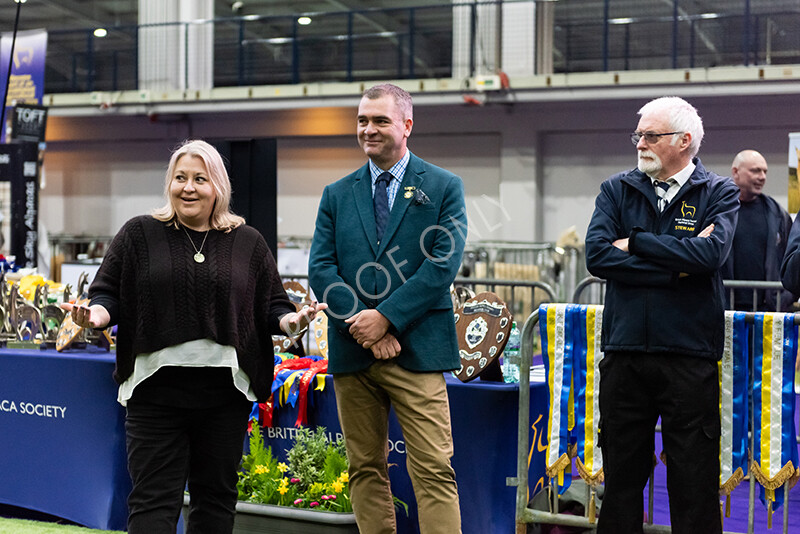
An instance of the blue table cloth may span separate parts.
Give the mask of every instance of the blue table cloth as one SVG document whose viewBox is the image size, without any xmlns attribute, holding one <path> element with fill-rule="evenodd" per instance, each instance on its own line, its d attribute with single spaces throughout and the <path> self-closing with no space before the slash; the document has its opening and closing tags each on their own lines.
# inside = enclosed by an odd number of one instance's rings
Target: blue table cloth
<svg viewBox="0 0 800 534">
<path fill-rule="evenodd" d="M 124 409 L 116 401 L 117 387 L 111 376 L 114 366 L 114 355 L 103 352 L 58 353 L 54 351 L 2 349 L 0 353 L 0 503 L 51 514 L 96 529 L 125 530 L 127 513 L 126 499 L 131 485 L 126 466 L 124 423 Z"/>
</svg>

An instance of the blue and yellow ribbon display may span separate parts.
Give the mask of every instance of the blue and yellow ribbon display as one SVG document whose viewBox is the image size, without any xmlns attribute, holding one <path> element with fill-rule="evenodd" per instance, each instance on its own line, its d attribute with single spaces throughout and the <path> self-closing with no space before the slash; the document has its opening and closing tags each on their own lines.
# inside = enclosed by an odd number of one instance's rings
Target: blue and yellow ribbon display
<svg viewBox="0 0 800 534">
<path fill-rule="evenodd" d="M 602 481 L 603 465 L 602 456 L 597 446 L 600 419 L 599 404 L 599 396 L 600 376 L 599 365 L 604 355 L 601 349 L 601 337 L 603 306 L 580 306 L 574 313 L 573 323 L 576 330 L 576 336 L 579 341 L 574 353 L 573 364 L 575 381 L 577 408 L 576 434 L 577 446 L 577 469 L 582 478 L 591 486 L 595 486 Z"/>
<path fill-rule="evenodd" d="M 571 484 L 568 477 L 565 482 L 564 471 L 571 463 L 568 451 L 571 430 L 574 424 L 574 406 L 572 392 L 572 352 L 574 345 L 574 331 L 571 311 L 579 306 L 568 304 L 542 304 L 539 309 L 539 321 L 542 353 L 549 393 L 548 442 L 546 453 L 546 473 L 549 478 L 557 478 L 560 494 Z"/>
<path fill-rule="evenodd" d="M 725 331 L 723 355 L 718 365 L 719 370 L 721 435 L 720 440 L 720 494 L 726 496 L 725 516 L 730 518 L 730 494 L 744 478 L 747 471 L 748 427 L 748 411 L 747 407 L 748 389 L 749 334 L 750 330 L 745 320 L 746 313 L 742 312 L 725 311 Z"/>
<path fill-rule="evenodd" d="M 772 511 L 783 503 L 783 493 L 774 491 L 786 483 L 796 481 L 798 474 L 798 454 L 795 435 L 794 415 L 795 403 L 793 387 L 798 334 L 793 314 L 773 313 L 757 313 L 753 324 L 753 367 L 754 437 L 755 443 L 751 471 L 761 486 L 761 499 L 768 510 L 770 527 Z"/>
<path fill-rule="evenodd" d="M 794 419 L 795 411 L 794 389 L 798 334 L 793 314 L 757 313 L 752 325 L 748 324 L 746 313 L 729 311 L 725 315 L 725 343 L 719 370 L 721 435 L 720 440 L 720 495 L 728 495 L 739 484 L 748 468 L 748 429 L 753 427 L 755 448 L 749 455 L 752 459 L 748 469 L 761 486 L 761 500 L 768 508 L 770 528 L 772 511 L 783 503 L 783 492 L 775 491 L 785 484 L 793 485 L 800 476 Z M 575 467 L 592 489 L 603 480 L 603 460 L 598 446 L 600 365 L 602 359 L 601 338 L 603 307 L 572 304 L 542 304 L 538 310 L 543 358 L 549 392 L 548 444 L 546 454 L 546 473 L 549 478 L 557 478 L 560 494 L 571 484 L 564 476 L 571 464 L 571 456 L 577 456 Z M 754 403 L 753 424 L 749 422 L 748 395 Z M 748 385 L 752 360 L 752 390 Z"/>
</svg>

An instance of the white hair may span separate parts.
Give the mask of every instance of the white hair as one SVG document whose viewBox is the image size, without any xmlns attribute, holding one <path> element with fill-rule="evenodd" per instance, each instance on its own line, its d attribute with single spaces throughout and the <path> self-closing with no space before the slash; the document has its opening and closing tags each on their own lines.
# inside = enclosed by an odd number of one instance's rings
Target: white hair
<svg viewBox="0 0 800 534">
<path fill-rule="evenodd" d="M 704 135 L 702 120 L 693 106 L 679 97 L 662 97 L 646 103 L 638 112 L 639 116 L 662 115 L 667 116 L 669 127 L 672 131 L 691 134 L 691 142 L 689 148 L 690 156 L 694 157 L 698 152 Z M 677 141 L 678 137 L 673 136 L 672 140 L 673 144 Z"/>
</svg>

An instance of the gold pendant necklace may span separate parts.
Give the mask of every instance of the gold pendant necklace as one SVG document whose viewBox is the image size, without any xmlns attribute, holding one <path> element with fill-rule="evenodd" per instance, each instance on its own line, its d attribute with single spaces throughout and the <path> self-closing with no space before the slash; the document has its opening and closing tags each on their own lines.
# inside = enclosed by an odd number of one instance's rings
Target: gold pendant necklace
<svg viewBox="0 0 800 534">
<path fill-rule="evenodd" d="M 189 239 L 192 247 L 195 251 L 193 258 L 196 263 L 202 263 L 205 261 L 205 257 L 202 253 L 202 250 L 206 241 L 210 228 L 206 232 L 202 243 L 200 248 L 195 247 L 194 243 L 185 226 L 181 225 L 181 226 Z"/>
</svg>

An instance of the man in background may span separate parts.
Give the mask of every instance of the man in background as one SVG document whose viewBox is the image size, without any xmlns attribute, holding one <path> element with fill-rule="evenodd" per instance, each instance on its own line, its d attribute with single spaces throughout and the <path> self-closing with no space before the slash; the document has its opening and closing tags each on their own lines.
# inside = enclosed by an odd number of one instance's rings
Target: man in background
<svg viewBox="0 0 800 534">
<path fill-rule="evenodd" d="M 704 134 L 702 122 L 694 107 L 677 96 L 652 100 L 638 111 L 641 118 L 631 138 L 638 152 L 638 168 L 620 173 L 603 181 L 586 237 L 587 268 L 593 275 L 607 279 L 601 347 L 606 355 L 600 364 L 600 445 L 604 463 L 605 491 L 597 534 L 643 533 L 643 490 L 653 466 L 655 424 L 661 416 L 663 450 L 666 456 L 671 526 L 673 534 L 721 534 L 719 499 L 719 440 L 720 434 L 718 364 L 724 345 L 724 290 L 719 270 L 728 255 L 736 223 L 739 192 L 734 183 L 705 169 L 696 156 Z"/>
<path fill-rule="evenodd" d="M 408 468 L 418 506 L 420 529 L 425 534 L 458 534 L 462 531 L 455 474 L 449 461 L 453 453 L 449 404 L 443 371 L 459 369 L 460 359 L 449 289 L 461 264 L 467 227 L 462 179 L 417 157 L 406 148 L 413 124 L 412 96 L 395 85 L 381 84 L 364 91 L 357 114 L 357 139 L 367 158 L 365 166 L 326 187 L 322 193 L 309 259 L 309 282 L 315 294 L 328 304 L 329 371 L 333 376 L 338 412 L 348 454 L 352 505 L 361 534 L 394 534 L 397 528 L 387 463 L 389 410 L 393 406 L 406 443 Z"/>
<path fill-rule="evenodd" d="M 748 149 L 737 153 L 732 164 L 732 177 L 740 190 L 740 207 L 732 251 L 722 269 L 723 279 L 759 281 L 780 281 L 780 265 L 785 252 L 792 221 L 788 213 L 771 197 L 762 192 L 767 178 L 768 166 L 764 157 L 757 151 Z M 788 291 L 769 290 L 735 289 L 732 309 L 750 311 L 789 311 L 797 297 Z M 778 297 L 780 293 L 780 309 L 778 309 Z M 725 295 L 730 300 L 730 290 Z"/>
</svg>

